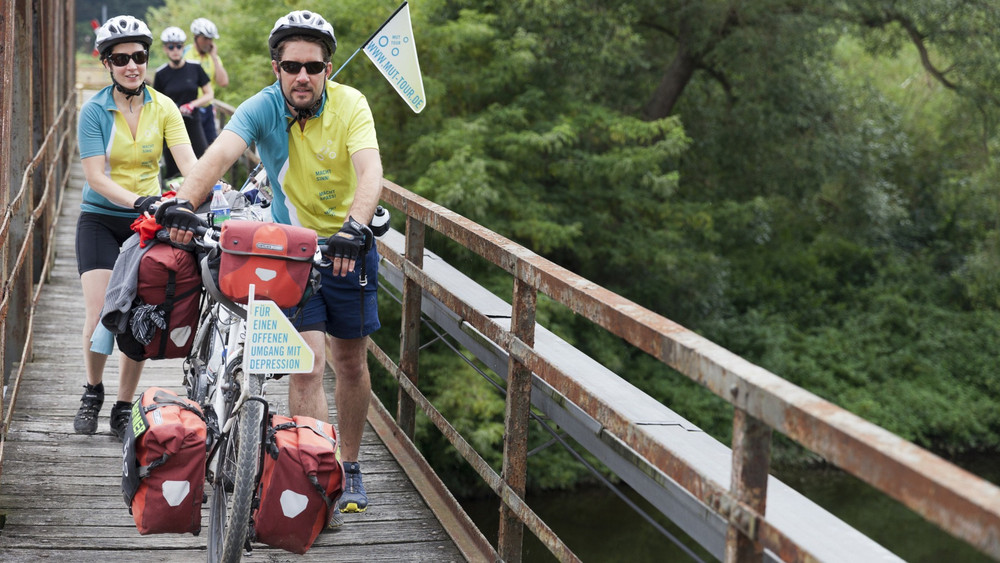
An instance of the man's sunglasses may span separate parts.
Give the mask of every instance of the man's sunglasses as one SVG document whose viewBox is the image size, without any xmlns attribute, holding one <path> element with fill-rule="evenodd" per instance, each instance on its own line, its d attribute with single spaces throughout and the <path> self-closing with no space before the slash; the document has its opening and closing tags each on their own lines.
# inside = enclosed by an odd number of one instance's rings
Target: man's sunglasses
<svg viewBox="0 0 1000 563">
<path fill-rule="evenodd" d="M 183 44 L 179 43 L 174 43 L 176 44 L 167 44 L 165 45 L 168 50 L 176 50 L 181 49 L 183 48 Z"/>
<path fill-rule="evenodd" d="M 319 74 L 325 70 L 328 64 L 320 61 L 312 61 L 304 63 L 295 61 L 282 61 L 278 64 L 281 69 L 290 74 L 298 74 L 303 67 L 305 67 L 307 73 L 311 75 Z"/>
<path fill-rule="evenodd" d="M 138 51 L 131 54 L 118 53 L 109 55 L 107 58 L 114 66 L 121 67 L 127 66 L 130 59 L 138 65 L 145 64 L 148 59 L 148 53 L 145 51 Z"/>
</svg>

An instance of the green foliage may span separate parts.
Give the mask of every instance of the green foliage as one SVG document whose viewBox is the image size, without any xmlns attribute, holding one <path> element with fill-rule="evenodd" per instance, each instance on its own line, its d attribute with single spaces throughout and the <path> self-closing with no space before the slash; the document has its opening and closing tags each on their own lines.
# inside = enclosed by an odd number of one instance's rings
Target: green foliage
<svg viewBox="0 0 1000 563">
<path fill-rule="evenodd" d="M 916 443 L 947 454 L 1000 448 L 1000 381 L 996 367 L 1000 340 L 1000 240 L 997 150 L 1000 115 L 1000 8 L 987 1 L 917 0 L 911 2 L 762 0 L 750 3 L 657 1 L 517 0 L 507 2 L 426 0 L 410 6 L 428 105 L 416 116 L 361 54 L 335 78 L 364 91 L 374 112 L 387 177 L 727 347 L 761 366 Z M 291 9 L 313 9 L 333 20 L 339 43 L 333 66 L 337 69 L 397 7 L 398 2 L 225 0 L 204 6 L 170 0 L 149 14 L 155 31 L 205 15 L 220 25 L 219 49 L 233 82 L 219 96 L 233 105 L 273 81 L 265 45 L 271 22 Z M 718 439 L 729 441 L 732 410 L 722 399 L 540 295 L 538 320 Z M 470 367 L 436 346 L 421 353 L 421 387 L 492 466 L 497 467 L 502 443 L 502 398 Z M 429 232 L 428 246 L 500 296 L 510 296 L 511 278 L 485 261 Z M 531 487 L 558 488 L 589 478 L 559 448 L 547 448 L 531 459 Z M 452 450 L 421 420 L 417 436 L 427 456 L 464 492 L 479 486 Z M 676 101 L 665 117 L 647 113 L 665 86 L 675 87 Z M 785 440 L 776 440 L 776 458 L 793 461 L 807 455 Z M 384 346 L 399 346 L 396 330 L 386 329 L 375 338 Z M 383 309 L 384 327 L 398 326 L 398 315 L 388 303 Z M 378 379 L 374 387 L 391 403 L 392 384 Z M 549 436 L 535 428 L 531 448 L 547 442 Z"/>
</svg>

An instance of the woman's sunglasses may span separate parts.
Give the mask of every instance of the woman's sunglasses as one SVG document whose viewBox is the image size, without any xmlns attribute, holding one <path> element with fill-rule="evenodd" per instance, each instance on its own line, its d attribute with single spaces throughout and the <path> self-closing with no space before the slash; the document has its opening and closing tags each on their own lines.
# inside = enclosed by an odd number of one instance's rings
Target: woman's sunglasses
<svg viewBox="0 0 1000 563">
<path fill-rule="evenodd" d="M 313 61 L 304 63 L 295 61 L 281 61 L 278 65 L 284 71 L 291 74 L 298 74 L 303 67 L 305 67 L 307 73 L 311 75 L 319 74 L 325 70 L 327 65 L 326 63 L 319 61 Z"/>
<path fill-rule="evenodd" d="M 145 51 L 138 51 L 131 54 L 118 53 L 109 55 L 107 58 L 114 66 L 121 67 L 127 66 L 130 59 L 138 65 L 145 64 L 148 59 L 148 53 Z"/>
</svg>

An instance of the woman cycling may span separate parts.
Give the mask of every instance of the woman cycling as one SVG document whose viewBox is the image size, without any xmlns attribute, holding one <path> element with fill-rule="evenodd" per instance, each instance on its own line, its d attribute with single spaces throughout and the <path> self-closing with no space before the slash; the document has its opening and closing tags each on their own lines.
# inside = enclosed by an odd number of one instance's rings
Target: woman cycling
<svg viewBox="0 0 1000 563">
<path fill-rule="evenodd" d="M 78 140 L 85 183 L 76 236 L 76 252 L 86 311 L 83 332 L 84 361 L 87 379 L 81 405 L 74 422 L 76 433 L 91 434 L 97 430 L 97 417 L 104 400 L 103 371 L 108 356 L 90 351 L 90 339 L 98 323 L 111 273 L 122 243 L 132 235 L 130 224 L 160 198 L 159 163 L 165 142 L 183 173 L 192 167 L 196 160 L 178 108 L 169 98 L 144 85 L 152 34 L 145 23 L 131 16 L 123 15 L 109 19 L 96 32 L 95 47 L 111 76 L 112 85 L 104 88 L 82 106 L 78 126 Z M 118 400 L 111 413 L 111 431 L 121 439 L 130 413 L 130 406 L 143 365 L 121 354 Z"/>
</svg>

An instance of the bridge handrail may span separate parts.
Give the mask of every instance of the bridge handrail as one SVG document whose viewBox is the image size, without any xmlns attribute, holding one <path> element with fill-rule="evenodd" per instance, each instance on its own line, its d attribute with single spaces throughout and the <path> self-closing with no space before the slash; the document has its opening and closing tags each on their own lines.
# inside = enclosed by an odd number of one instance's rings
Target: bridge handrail
<svg viewBox="0 0 1000 563">
<path fill-rule="evenodd" d="M 0 399 L 0 470 L 2 474 L 4 447 L 26 363 L 31 360 L 32 331 L 36 307 L 53 261 L 55 231 L 64 190 L 70 179 L 71 163 L 76 147 L 71 138 L 76 128 L 76 93 L 72 87 L 75 74 L 72 61 L 64 54 L 73 52 L 73 22 L 71 5 L 53 0 L 34 2 L 13 2 L 9 6 L 0 35 L 2 42 L 0 66 L 3 86 L 0 90 L 0 220 L 0 342 L 0 384 L 5 391 Z M 19 64 L 24 60 L 37 61 L 34 65 Z"/>
<path fill-rule="evenodd" d="M 736 355 L 689 330 L 563 268 L 465 218 L 384 179 L 382 199 L 406 216 L 406 249 L 403 257 L 380 244 L 380 250 L 404 275 L 403 342 L 399 367 L 387 362 L 407 393 L 420 393 L 401 379 L 416 380 L 415 336 L 407 336 L 407 327 L 415 325 L 413 314 L 419 315 L 421 291 L 434 296 L 512 357 L 508 381 L 508 418 L 505 435 L 517 436 L 529 403 L 518 395 L 518 369 L 541 378 L 653 465 L 729 522 L 732 558 L 757 557 L 765 548 L 787 560 L 811 560 L 812 556 L 768 521 L 765 504 L 772 429 L 778 431 L 897 500 L 956 537 L 1000 561 L 1000 488 Z M 703 385 L 735 407 L 732 482 L 728 486 L 704 477 L 645 430 L 608 406 L 602 398 L 578 386 L 533 347 L 534 304 L 539 291 Z M 514 276 L 513 313 L 509 330 L 440 286 L 424 273 L 421 265 L 425 225 L 468 248 Z M 492 487 L 503 498 L 507 517 L 528 515 L 522 510 L 524 454 L 505 438 L 504 485 Z M 500 558 L 513 557 L 521 542 L 517 531 L 501 523 Z M 560 560 L 574 559 L 546 529 L 529 526 Z M 412 412 L 401 394 L 398 424 L 412 439 Z M 465 455 L 462 440 L 452 442 Z M 493 479 L 481 471 L 488 484 Z"/>
</svg>

